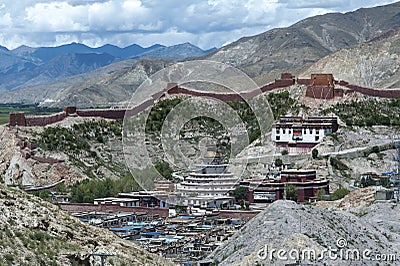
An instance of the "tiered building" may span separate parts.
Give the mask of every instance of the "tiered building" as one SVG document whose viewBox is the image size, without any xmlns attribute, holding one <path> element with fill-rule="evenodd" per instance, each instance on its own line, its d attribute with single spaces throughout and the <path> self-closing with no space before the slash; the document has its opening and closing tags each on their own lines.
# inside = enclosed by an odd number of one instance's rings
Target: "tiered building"
<svg viewBox="0 0 400 266">
<path fill-rule="evenodd" d="M 191 172 L 186 176 L 180 177 L 183 181 L 177 184 L 176 190 L 178 194 L 186 198 L 186 203 L 189 204 L 198 205 L 202 207 L 211 207 L 230 206 L 234 203 L 233 198 L 229 196 L 229 192 L 235 189 L 239 179 L 231 173 L 227 171 L 229 164 L 222 164 L 220 154 L 215 149 L 209 148 L 208 149 L 203 159 L 203 163 L 198 165 L 195 171 Z"/>
</svg>

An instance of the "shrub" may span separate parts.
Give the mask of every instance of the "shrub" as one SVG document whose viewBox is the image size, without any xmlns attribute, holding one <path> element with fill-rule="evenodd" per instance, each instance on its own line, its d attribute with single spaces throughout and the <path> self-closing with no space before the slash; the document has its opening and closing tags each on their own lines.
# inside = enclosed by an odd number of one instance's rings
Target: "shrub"
<svg viewBox="0 0 400 266">
<path fill-rule="evenodd" d="M 293 185 L 289 184 L 290 185 L 285 185 L 286 199 L 292 200 L 297 202 L 297 198 L 298 194 L 297 188 Z"/>
<path fill-rule="evenodd" d="M 318 153 L 319 153 L 317 149 L 315 147 L 312 151 L 312 158 L 315 159 L 318 157 Z"/>
<path fill-rule="evenodd" d="M 332 166 L 332 167 L 340 171 L 342 171 L 349 170 L 348 166 L 342 162 L 338 159 L 333 157 L 330 158 L 330 162 Z"/>
<path fill-rule="evenodd" d="M 347 195 L 350 191 L 348 189 L 344 188 L 339 188 L 341 189 L 338 189 L 334 192 L 333 192 L 331 196 L 331 200 L 336 200 L 341 199 Z"/>
<path fill-rule="evenodd" d="M 275 161 L 275 166 L 278 167 L 279 167 L 283 165 L 283 162 L 281 158 L 276 158 Z"/>
<path fill-rule="evenodd" d="M 248 195 L 247 188 L 243 187 L 238 187 L 234 189 L 232 193 L 231 193 L 233 197 L 234 197 L 236 202 L 242 201 L 247 199 L 248 197 Z"/>
</svg>

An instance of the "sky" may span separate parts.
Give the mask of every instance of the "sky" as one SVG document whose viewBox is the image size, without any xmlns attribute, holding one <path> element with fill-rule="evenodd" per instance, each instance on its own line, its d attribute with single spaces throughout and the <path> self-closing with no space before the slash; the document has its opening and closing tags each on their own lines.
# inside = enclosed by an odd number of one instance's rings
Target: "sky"
<svg viewBox="0 0 400 266">
<path fill-rule="evenodd" d="M 135 43 L 145 47 L 158 43 L 169 46 L 180 43 L 189 42 L 203 49 L 222 46 L 245 36 L 255 35 L 273 28 L 289 26 L 306 17 L 333 12 L 344 12 L 353 11 L 359 8 L 377 6 L 397 2 L 392 0 L 236 0 L 66 0 L 62 1 L 46 0 L 0 0 L 0 45 L 13 49 L 21 45 L 27 45 L 32 47 L 45 46 L 54 46 L 76 42 L 82 43 L 92 47 L 98 47 L 107 43 L 123 47 Z"/>
</svg>

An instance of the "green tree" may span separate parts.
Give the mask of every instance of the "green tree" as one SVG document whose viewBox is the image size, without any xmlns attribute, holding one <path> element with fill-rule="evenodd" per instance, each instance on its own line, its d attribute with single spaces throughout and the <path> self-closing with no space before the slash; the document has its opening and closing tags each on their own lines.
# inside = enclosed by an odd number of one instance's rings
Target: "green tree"
<svg viewBox="0 0 400 266">
<path fill-rule="evenodd" d="M 68 191 L 67 186 L 66 187 L 65 183 L 60 183 L 55 186 L 57 187 L 55 187 L 57 192 L 59 192 L 64 193 Z"/>
<path fill-rule="evenodd" d="M 110 196 L 114 197 L 118 196 L 118 193 L 125 192 L 138 191 L 139 187 L 132 175 L 130 173 L 118 179 L 114 180 L 107 178 L 103 180 L 91 180 L 87 179 L 80 182 L 75 183 L 71 188 L 71 202 L 81 202 L 91 203 L 95 198 L 110 197 Z"/>
<path fill-rule="evenodd" d="M 320 201 L 325 199 L 325 190 L 323 189 L 319 189 L 316 194 L 316 198 L 319 202 Z"/>
<path fill-rule="evenodd" d="M 319 153 L 317 149 L 315 147 L 312 151 L 312 158 L 315 159 L 318 157 L 318 153 Z"/>
<path fill-rule="evenodd" d="M 382 178 L 381 178 L 380 182 L 383 187 L 387 187 L 387 189 L 390 185 L 390 181 L 388 177 L 384 177 Z"/>
<path fill-rule="evenodd" d="M 155 165 L 156 170 L 165 178 L 168 179 L 172 179 L 172 175 L 173 171 L 169 164 L 167 162 L 163 161 L 158 161 Z"/>
<path fill-rule="evenodd" d="M 340 188 L 333 192 L 331 196 L 331 200 L 336 200 L 341 199 L 347 195 L 350 191 L 348 189 L 344 188 Z"/>
<path fill-rule="evenodd" d="M 247 188 L 243 187 L 238 187 L 231 193 L 233 197 L 234 197 L 236 202 L 239 202 L 247 199 L 248 197 L 248 193 Z"/>
<path fill-rule="evenodd" d="M 285 185 L 286 199 L 295 201 L 297 202 L 298 191 L 296 187 L 297 186 L 295 186 L 291 184 L 287 184 Z"/>
<path fill-rule="evenodd" d="M 38 197 L 39 197 L 44 200 L 50 201 L 51 199 L 50 195 L 50 191 L 47 189 L 43 190 L 37 191 L 32 192 L 32 194 Z"/>
<path fill-rule="evenodd" d="M 179 205 L 179 204 L 175 206 L 175 210 L 177 214 L 185 214 L 187 213 L 187 209 L 188 207 L 183 205 Z"/>
<path fill-rule="evenodd" d="M 376 181 L 370 176 L 366 176 L 368 177 L 362 177 L 360 182 L 360 186 L 364 188 L 365 187 L 371 186 L 375 186 L 376 185 Z"/>
<path fill-rule="evenodd" d="M 275 166 L 278 167 L 282 166 L 283 164 L 283 162 L 281 158 L 276 158 L 274 164 L 275 162 Z"/>
</svg>

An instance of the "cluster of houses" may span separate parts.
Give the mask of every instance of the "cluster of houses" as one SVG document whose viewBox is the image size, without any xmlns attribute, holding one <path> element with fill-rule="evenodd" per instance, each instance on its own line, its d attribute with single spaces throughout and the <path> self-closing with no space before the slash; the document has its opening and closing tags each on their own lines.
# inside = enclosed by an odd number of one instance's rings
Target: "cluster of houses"
<svg viewBox="0 0 400 266">
<path fill-rule="evenodd" d="M 329 180 L 318 177 L 316 171 L 312 169 L 291 169 L 289 165 L 276 166 L 272 165 L 264 176 L 243 180 L 228 171 L 229 164 L 223 163 L 221 155 L 214 147 L 209 146 L 201 163 L 197 165 L 195 169 L 183 174 L 176 173 L 173 175 L 177 182 L 166 180 L 155 181 L 155 190 L 124 193 L 119 193 L 118 197 L 99 198 L 94 200 L 93 204 L 80 204 L 66 203 L 59 205 L 81 220 L 97 226 L 105 227 L 124 238 L 130 239 L 148 250 L 170 258 L 175 262 L 188 261 L 198 261 L 217 247 L 224 240 L 231 236 L 242 224 L 256 215 L 260 210 L 255 208 L 245 211 L 232 192 L 239 188 L 246 191 L 247 198 L 243 199 L 253 206 L 264 206 L 276 200 L 288 198 L 287 191 L 289 185 L 297 191 L 294 200 L 300 203 L 312 200 L 316 197 L 317 193 L 329 194 Z M 273 127 L 272 137 L 277 147 L 290 149 L 290 153 L 296 152 L 301 153 L 319 143 L 325 135 L 337 131 L 337 118 L 325 117 L 312 117 L 304 119 L 296 117 L 283 117 Z"/>
</svg>

